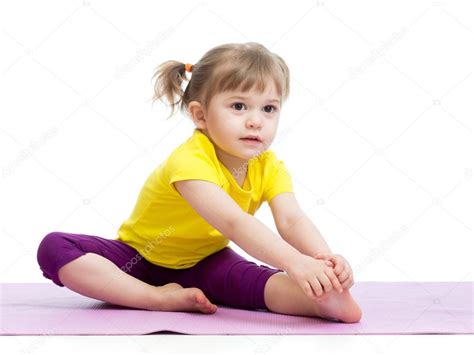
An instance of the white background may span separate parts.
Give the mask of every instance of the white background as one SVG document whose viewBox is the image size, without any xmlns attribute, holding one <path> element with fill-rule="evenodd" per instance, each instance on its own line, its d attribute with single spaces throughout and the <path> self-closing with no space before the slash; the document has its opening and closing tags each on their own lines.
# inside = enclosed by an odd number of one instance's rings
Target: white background
<svg viewBox="0 0 474 355">
<path fill-rule="evenodd" d="M 229 42 L 259 42 L 285 59 L 291 71 L 291 99 L 283 106 L 279 132 L 271 148 L 284 161 L 292 176 L 297 198 L 333 250 L 350 261 L 356 281 L 472 281 L 473 221 L 473 169 L 474 9 L 468 1 L 361 1 L 239 2 L 77 1 L 19 1 L 0 4 L 0 165 L 0 237 L 0 277 L 2 282 L 51 282 L 43 278 L 36 261 L 37 245 L 48 232 L 61 231 L 115 238 L 118 227 L 130 214 L 146 177 L 170 152 L 190 136 L 194 127 L 188 117 L 179 114 L 167 121 L 168 108 L 159 103 L 151 105 L 152 75 L 157 65 L 171 59 L 194 64 L 210 48 Z M 392 337 L 338 338 L 337 342 L 369 351 L 395 352 L 424 343 L 397 336 L 398 350 Z M 295 339 L 287 336 L 280 345 L 258 350 L 254 337 L 241 337 L 247 352 L 272 353 Z M 277 232 L 267 204 L 255 216 Z M 52 341 L 32 349 L 24 336 L 23 351 L 49 351 Z M 327 343 L 317 343 L 320 350 L 330 351 L 336 346 L 329 336 Z M 448 342 L 450 337 L 436 337 L 437 341 Z M 169 345 L 169 352 L 181 351 Z M 432 340 L 432 349 L 440 349 Z M 253 259 L 234 245 L 244 256 Z"/>
</svg>

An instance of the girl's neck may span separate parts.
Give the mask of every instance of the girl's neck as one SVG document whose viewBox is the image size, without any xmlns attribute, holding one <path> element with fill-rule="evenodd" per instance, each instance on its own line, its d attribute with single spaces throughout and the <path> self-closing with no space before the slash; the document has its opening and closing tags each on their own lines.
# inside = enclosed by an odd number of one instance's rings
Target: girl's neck
<svg viewBox="0 0 474 355">
<path fill-rule="evenodd" d="M 241 176 L 245 177 L 248 167 L 248 160 L 233 156 L 223 151 L 218 147 L 214 145 L 217 157 L 224 166 L 225 166 L 237 181 Z"/>
<path fill-rule="evenodd" d="M 241 176 L 245 176 L 248 166 L 249 161 L 232 155 L 222 150 L 215 144 L 213 142 L 205 130 L 197 129 L 201 132 L 208 137 L 210 141 L 213 145 L 216 153 L 216 155 L 219 160 L 227 169 L 234 177 L 236 180 Z"/>
</svg>

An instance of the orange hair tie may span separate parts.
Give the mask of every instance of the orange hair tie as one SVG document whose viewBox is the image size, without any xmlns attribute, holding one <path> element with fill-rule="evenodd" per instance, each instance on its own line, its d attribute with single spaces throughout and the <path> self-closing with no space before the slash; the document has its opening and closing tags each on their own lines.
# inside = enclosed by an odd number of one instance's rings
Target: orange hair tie
<svg viewBox="0 0 474 355">
<path fill-rule="evenodd" d="M 189 64 L 185 64 L 185 71 L 190 72 L 192 72 L 193 65 L 188 63 Z"/>
</svg>

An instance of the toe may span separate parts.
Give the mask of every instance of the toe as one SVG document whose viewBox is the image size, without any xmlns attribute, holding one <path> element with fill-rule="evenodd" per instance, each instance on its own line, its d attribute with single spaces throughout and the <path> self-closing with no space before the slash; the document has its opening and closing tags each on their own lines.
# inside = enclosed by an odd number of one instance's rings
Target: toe
<svg viewBox="0 0 474 355">
<path fill-rule="evenodd" d="M 206 313 L 214 313 L 217 309 L 217 307 L 209 301 L 202 291 L 198 289 L 195 290 L 197 290 L 195 294 L 195 299 L 197 302 L 198 309 Z"/>
</svg>

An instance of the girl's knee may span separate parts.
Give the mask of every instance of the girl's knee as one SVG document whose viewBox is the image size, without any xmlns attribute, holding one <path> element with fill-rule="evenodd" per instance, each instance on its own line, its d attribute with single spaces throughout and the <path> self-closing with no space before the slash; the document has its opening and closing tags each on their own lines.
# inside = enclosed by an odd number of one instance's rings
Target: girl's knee
<svg viewBox="0 0 474 355">
<path fill-rule="evenodd" d="M 49 254 L 51 250 L 57 243 L 58 238 L 60 238 L 59 232 L 51 232 L 46 235 L 41 241 L 38 247 L 37 254 L 38 262 L 41 262 L 40 261 L 45 254 Z"/>
<path fill-rule="evenodd" d="M 43 276 L 54 281 L 54 283 L 58 284 L 59 286 L 63 286 L 57 277 L 56 272 L 59 257 L 61 254 L 61 244 L 64 239 L 64 235 L 59 232 L 51 232 L 46 235 L 41 241 L 38 247 L 37 254 L 37 261 L 43 274 Z"/>
<path fill-rule="evenodd" d="M 41 268 L 46 268 L 49 263 L 53 260 L 58 257 L 60 246 L 64 241 L 64 233 L 54 231 L 49 233 L 43 238 L 38 247 L 37 254 L 37 261 Z"/>
</svg>

